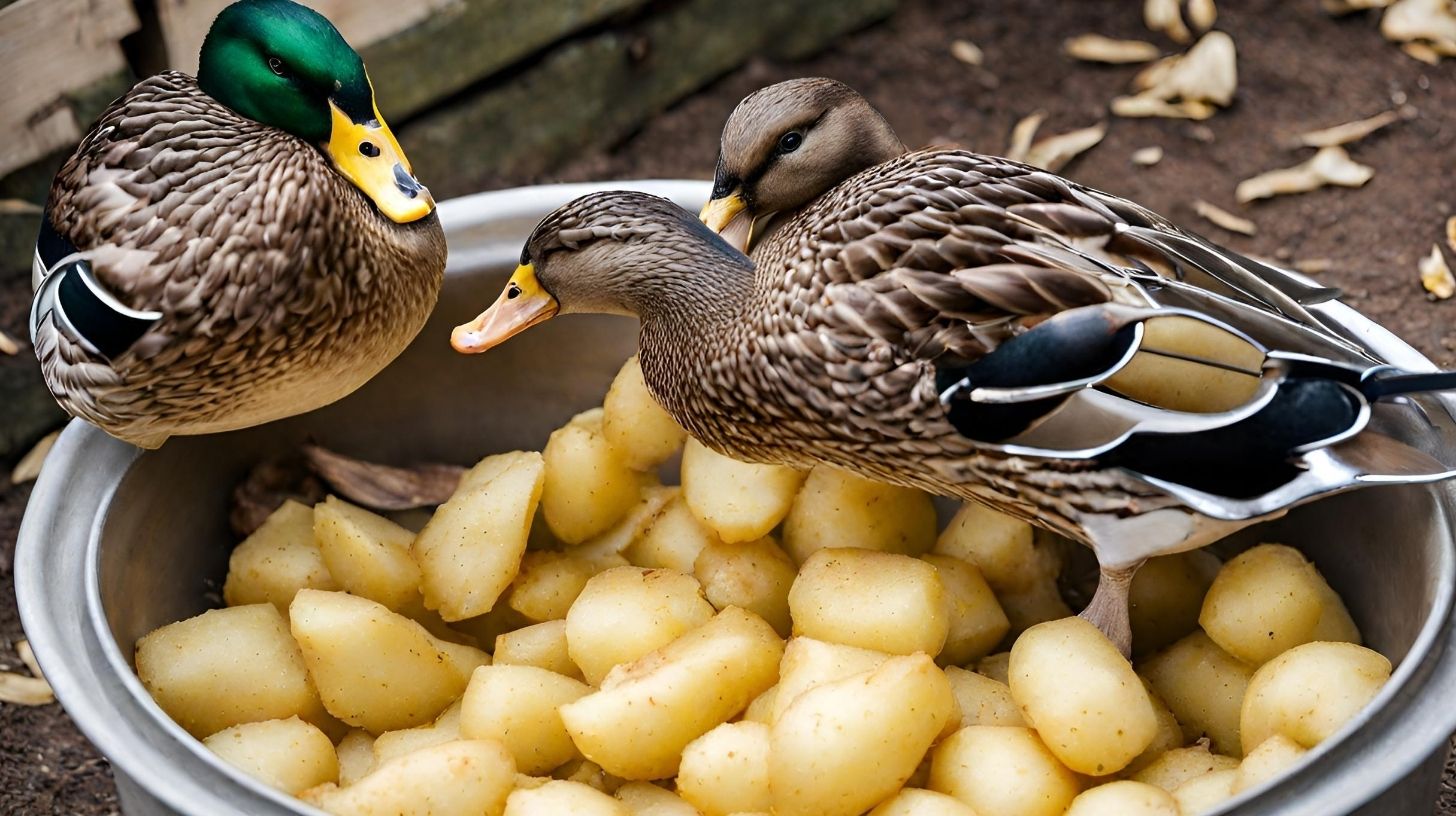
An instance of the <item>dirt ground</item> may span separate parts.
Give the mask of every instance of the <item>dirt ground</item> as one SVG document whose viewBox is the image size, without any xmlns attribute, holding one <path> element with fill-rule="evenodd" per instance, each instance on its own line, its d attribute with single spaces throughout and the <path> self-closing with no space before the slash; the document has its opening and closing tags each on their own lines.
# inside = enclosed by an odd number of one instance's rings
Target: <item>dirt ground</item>
<svg viewBox="0 0 1456 816">
<path fill-rule="evenodd" d="M 1432 67 L 1416 62 L 1380 38 L 1373 15 L 1333 20 L 1318 12 L 1316 0 L 1223 0 L 1217 27 L 1230 33 L 1239 47 L 1239 87 L 1235 105 L 1202 125 L 1162 120 L 1113 120 L 1105 141 L 1063 171 L 1072 178 L 1133 199 L 1240 251 L 1288 262 L 1327 261 L 1321 280 L 1344 289 L 1347 301 L 1383 323 L 1443 366 L 1456 364 L 1455 302 L 1429 303 L 1417 280 L 1416 263 L 1439 239 L 1456 202 L 1449 179 L 1456 155 L 1456 61 Z M 825 75 L 840 78 L 865 92 L 911 145 L 952 142 L 986 152 L 1003 153 L 1012 124 L 1038 109 L 1048 114 L 1042 133 L 1060 133 L 1104 119 L 1107 101 L 1124 92 L 1136 68 L 1081 66 L 1058 54 L 1062 39 L 1085 31 L 1150 40 L 1134 0 L 906 0 L 895 17 L 804 63 L 753 63 L 690 98 L 611 151 L 582 157 L 547 178 L 495 177 L 428 179 L 440 197 L 540 181 L 646 177 L 705 177 L 711 173 L 718 130 L 737 99 L 761 85 L 792 76 Z M 109 771 L 56 706 L 31 709 L 0 706 L 0 813 L 90 816 L 117 812 Z M 1308 157 L 1285 146 L 1294 134 L 1375 114 L 1406 103 L 1418 114 L 1350 148 L 1353 158 L 1377 170 L 1363 190 L 1326 190 L 1240 208 L 1233 202 L 1233 186 L 1243 178 Z M 27 488 L 0 492 L 0 664 L 20 634 L 11 586 L 10 560 Z M 1200 198 L 1255 220 L 1259 233 L 1252 238 L 1228 233 L 1197 218 L 1192 203 Z M 0 328 L 19 336 L 26 292 L 0 292 Z M 973 68 L 951 58 L 948 48 L 956 37 L 975 41 L 985 52 L 984 68 Z M 1131 152 L 1153 144 L 1165 148 L 1165 158 L 1151 169 L 1133 166 Z M 1440 812 L 1456 814 L 1456 793 L 1447 790 Z M 34 361 L 0 359 L 0 365 L 23 365 Z"/>
</svg>

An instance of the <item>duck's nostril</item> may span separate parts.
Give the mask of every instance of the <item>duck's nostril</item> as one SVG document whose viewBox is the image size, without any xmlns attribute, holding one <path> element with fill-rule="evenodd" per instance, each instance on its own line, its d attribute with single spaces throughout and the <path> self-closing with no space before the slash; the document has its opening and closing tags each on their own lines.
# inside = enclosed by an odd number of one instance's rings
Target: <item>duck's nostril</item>
<svg viewBox="0 0 1456 816">
<path fill-rule="evenodd" d="M 363 141 L 359 146 L 360 153 L 365 156 L 370 158 L 374 158 L 380 155 L 380 148 L 372 142 L 368 141 Z"/>
<path fill-rule="evenodd" d="M 394 180 L 397 187 L 405 196 L 412 199 L 416 197 L 426 189 L 405 169 L 402 164 L 396 163 L 393 169 Z"/>
</svg>

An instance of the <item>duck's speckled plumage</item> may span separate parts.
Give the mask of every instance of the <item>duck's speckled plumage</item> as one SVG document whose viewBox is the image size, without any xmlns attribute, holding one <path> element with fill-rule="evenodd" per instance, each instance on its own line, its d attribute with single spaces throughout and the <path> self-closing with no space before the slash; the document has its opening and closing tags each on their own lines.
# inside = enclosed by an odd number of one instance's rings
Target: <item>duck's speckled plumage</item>
<svg viewBox="0 0 1456 816">
<path fill-rule="evenodd" d="M 36 350 L 52 392 L 67 410 L 143 447 L 154 447 L 174 433 L 207 433 L 247 426 L 319 407 L 356 389 L 398 354 L 422 326 L 439 293 L 445 258 L 444 237 L 435 214 L 403 226 L 386 219 L 360 191 L 337 173 L 317 148 L 278 129 L 244 118 L 202 92 L 190 76 L 171 71 L 142 81 L 106 111 L 56 177 L 47 207 L 48 222 L 88 260 L 98 281 L 127 307 L 162 312 L 163 318 L 125 353 L 110 361 L 91 355 L 48 318 L 37 327 Z"/>
</svg>

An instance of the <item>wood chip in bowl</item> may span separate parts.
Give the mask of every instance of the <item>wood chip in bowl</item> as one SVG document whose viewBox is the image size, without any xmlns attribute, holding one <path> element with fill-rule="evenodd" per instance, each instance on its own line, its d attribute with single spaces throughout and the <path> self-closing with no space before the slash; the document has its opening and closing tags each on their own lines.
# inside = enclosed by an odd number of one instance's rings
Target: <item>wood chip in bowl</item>
<svg viewBox="0 0 1456 816">
<path fill-rule="evenodd" d="M 1240 182 L 1235 191 L 1236 200 L 1241 204 L 1278 195 L 1308 192 L 1329 185 L 1351 187 L 1362 187 L 1375 174 L 1372 168 L 1354 162 L 1342 147 L 1333 146 L 1321 149 L 1309 160 L 1293 167 L 1270 171 Z"/>
<path fill-rule="evenodd" d="M 1148 62 L 1159 58 L 1161 52 L 1156 45 L 1144 41 L 1116 39 L 1090 33 L 1067 39 L 1064 43 L 1063 49 L 1067 55 L 1079 60 L 1090 62 L 1110 64 L 1128 64 Z"/>
<path fill-rule="evenodd" d="M 1456 277 L 1452 273 L 1438 245 L 1433 245 L 1431 254 L 1418 261 L 1418 266 L 1422 285 L 1432 300 L 1445 300 L 1456 294 Z"/>
<path fill-rule="evenodd" d="M 1255 223 L 1248 219 L 1235 215 L 1201 199 L 1194 202 L 1194 209 L 1199 216 L 1228 231 L 1248 236 L 1255 236 L 1257 229 Z"/>
<path fill-rule="evenodd" d="M 1368 118 L 1305 133 L 1297 137 L 1297 145 L 1319 148 L 1344 145 L 1360 140 L 1380 129 L 1399 120 L 1402 114 L 1395 110 L 1390 110 Z"/>
<path fill-rule="evenodd" d="M 958 39 L 952 42 L 950 50 L 953 57 L 962 62 L 974 66 L 982 66 L 984 59 L 984 52 L 972 42 L 962 39 Z"/>
<path fill-rule="evenodd" d="M 1138 149 L 1131 154 L 1131 160 L 1135 165 L 1143 167 L 1150 167 L 1159 163 L 1162 159 L 1164 155 L 1164 149 L 1160 146 L 1155 145 Z"/>
</svg>

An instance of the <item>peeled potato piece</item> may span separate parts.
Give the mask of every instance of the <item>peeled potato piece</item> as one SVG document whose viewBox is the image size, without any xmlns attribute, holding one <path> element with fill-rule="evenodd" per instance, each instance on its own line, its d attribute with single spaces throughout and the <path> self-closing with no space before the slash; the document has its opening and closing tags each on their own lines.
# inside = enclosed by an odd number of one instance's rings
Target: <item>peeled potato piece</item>
<svg viewBox="0 0 1456 816">
<path fill-rule="evenodd" d="M 1205 595 L 1220 567 L 1218 559 L 1206 551 L 1196 551 L 1152 558 L 1140 567 L 1132 581 L 1129 594 L 1129 609 L 1134 653 L 1150 654 L 1186 636 L 1196 628 Z"/>
<path fill-rule="evenodd" d="M 570 607 L 591 577 L 598 572 L 594 564 L 587 560 L 567 553 L 546 551 L 542 552 L 527 552 L 522 560 L 519 571 L 506 597 L 506 602 L 528 619 L 539 622 L 564 619 Z"/>
<path fill-rule="evenodd" d="M 676 774 L 681 754 L 688 743 L 742 711 L 752 699 L 774 684 L 784 646 L 770 626 L 752 613 L 731 606 L 695 629 L 633 663 L 616 668 L 603 680 L 600 690 L 560 708 L 562 719 L 581 753 L 618 777 L 643 780 L 665 778 Z"/>
<path fill-rule="evenodd" d="M 676 794 L 652 783 L 640 782 L 626 782 L 616 791 L 615 796 L 633 816 L 701 816 L 699 811 Z"/>
<path fill-rule="evenodd" d="M 432 723 L 412 728 L 389 731 L 380 734 L 372 742 L 373 761 L 370 767 L 376 767 L 412 752 L 461 739 L 461 705 L 459 699 L 447 707 Z"/>
<path fill-rule="evenodd" d="M 968 726 L 954 733 L 935 748 L 927 788 L 953 796 L 970 806 L 976 813 L 1000 816 L 1061 816 L 1082 788 L 1078 777 L 1059 762 L 1031 729 L 1014 727 Z"/>
<path fill-rule="evenodd" d="M 336 816 L 501 816 L 516 779 L 516 772 L 510 757 L 503 746 L 494 741 L 462 740 L 431 747 L 405 755 L 383 765 L 348 787 L 327 784 L 302 792 L 300 799 Z"/>
<path fill-rule="evenodd" d="M 716 533 L 693 514 L 684 497 L 680 494 L 666 504 L 646 528 L 623 552 L 630 563 L 641 567 L 670 569 L 689 574 L 693 573 L 696 560 L 706 548 L 720 541 Z"/>
<path fill-rule="evenodd" d="M 1027 523 L 975 502 L 965 502 L 939 537 L 933 548 L 934 552 L 958 558 L 976 566 L 987 582 L 998 594 L 1026 589 L 1049 575 L 1054 577 L 1057 565 L 1049 553 L 1035 546 L 1033 528 Z"/>
<path fill-rule="evenodd" d="M 526 665 L 540 668 L 578 680 L 582 679 L 581 672 L 569 655 L 565 620 L 554 620 L 521 628 L 498 636 L 495 641 L 493 661 L 497 665 Z"/>
<path fill-rule="evenodd" d="M 918 651 L 934 656 L 940 653 L 949 632 L 949 604 L 943 583 L 935 567 L 914 557 L 868 550 L 830 548 L 816 551 L 803 565 L 788 595 L 794 633 L 822 640 L 897 654 L 910 654 Z"/>
<path fill-rule="evenodd" d="M 560 707 L 589 693 L 592 689 L 582 682 L 535 667 L 525 666 L 494 665 L 476 669 L 462 699 L 461 732 L 466 739 L 498 739 L 511 753 L 520 772 L 530 774 L 546 773 L 577 755 L 576 749 L 565 729 L 558 711 Z"/>
<path fill-rule="evenodd" d="M 817 550 L 829 547 L 867 549 L 919 556 L 933 547 L 936 535 L 936 515 L 930 497 L 922 491 L 875 482 L 835 468 L 820 466 L 811 471 L 802 485 L 784 522 L 784 548 L 796 562 L 803 563 Z"/>
<path fill-rule="evenodd" d="M 957 702 L 962 726 L 978 725 L 991 726 L 1022 726 L 1026 724 L 1007 684 L 955 666 L 947 666 L 944 670 Z"/>
<path fill-rule="evenodd" d="M 953 797 L 940 793 L 919 788 L 906 787 L 894 796 L 886 800 L 872 810 L 868 816 L 977 816 L 969 806 Z"/>
<path fill-rule="evenodd" d="M 988 584 L 973 565 L 954 557 L 936 554 L 927 554 L 921 558 L 935 567 L 947 592 L 949 628 L 945 644 L 937 659 L 941 665 L 961 665 L 985 656 L 990 653 L 1009 631 L 1010 622 Z"/>
<path fill-rule="evenodd" d="M 340 741 L 336 747 L 336 753 L 339 770 L 337 782 L 342 786 L 347 786 L 368 774 L 374 767 L 374 747 L 375 738 L 365 730 L 356 728 L 348 732 Z"/>
<path fill-rule="evenodd" d="M 730 542 L 755 540 L 768 534 L 787 514 L 795 495 L 806 475 L 785 467 L 740 462 L 712 451 L 695 440 L 689 439 L 684 450 L 682 466 L 682 488 L 687 503 L 693 514 L 716 532 L 722 540 Z"/>
<path fill-rule="evenodd" d="M 1309 643 L 1290 650 L 1268 662 L 1253 675 L 1242 703 L 1240 718 L 1242 745 L 1248 751 L 1275 735 L 1286 736 L 1302 747 L 1311 748 L 1328 738 L 1362 710 L 1378 693 L 1391 674 L 1391 665 L 1388 659 L 1373 650 L 1347 643 Z"/>
<path fill-rule="evenodd" d="M 1142 674 L 1184 727 L 1185 737 L 1191 739 L 1206 735 L 1217 752 L 1241 756 L 1240 711 L 1254 669 L 1226 653 L 1202 631 L 1196 631 L 1141 664 Z"/>
<path fill-rule="evenodd" d="M 931 745 L 954 714 L 955 704 L 949 682 L 927 655 L 895 656 L 873 671 L 813 688 L 799 696 L 773 725 L 770 736 L 772 812 L 780 816 L 855 816 L 891 795 L 906 783 Z"/>
<path fill-rule="evenodd" d="M 439 612 L 446 621 L 459 621 L 489 612 L 516 576 L 544 482 L 544 463 L 540 454 L 516 452 L 486 458 L 463 478 L 459 490 L 442 505 L 414 541 L 413 553 L 422 571 L 422 589 L 426 606 Z"/>
<path fill-rule="evenodd" d="M 1079 794 L 1066 812 L 1066 816 L 1180 816 L 1179 808 L 1174 798 L 1167 792 L 1159 788 L 1138 782 L 1124 780 L 1104 784 Z"/>
<path fill-rule="evenodd" d="M 1146 767 L 1166 752 L 1183 746 L 1186 742 L 1183 730 L 1173 713 L 1152 689 L 1150 685 L 1143 681 L 1156 717 L 1157 730 L 1150 744 L 1121 771 L 1122 775 L 1129 775 Z"/>
<path fill-rule="evenodd" d="M 430 721 L 462 693 L 469 675 L 440 648 L 441 644 L 418 624 L 374 602 L 342 593 L 302 590 L 291 605 L 291 630 L 328 711 L 339 719 L 375 733 L 413 727 Z"/>
<path fill-rule="evenodd" d="M 1217 771 L 1238 768 L 1238 760 L 1231 757 L 1211 753 L 1206 744 L 1200 744 L 1168 751 L 1138 772 L 1132 775 L 1132 780 L 1156 786 L 1171 792 L 1189 780 Z"/>
<path fill-rule="evenodd" d="M 736 605 L 753 612 L 766 620 L 782 636 L 789 636 L 791 629 L 788 595 L 797 573 L 795 564 L 769 536 L 752 541 L 732 543 L 712 542 L 698 554 L 692 572 L 702 586 L 707 599 L 717 610 Z"/>
<path fill-rule="evenodd" d="M 639 499 L 640 485 L 636 475 L 602 433 L 602 409 L 595 409 L 579 415 L 551 435 L 544 450 L 545 477 L 541 500 L 543 515 L 553 534 L 566 544 L 579 544 L 609 529 L 628 514 Z"/>
<path fill-rule="evenodd" d="M 1181 816 L 1198 816 L 1211 811 L 1233 796 L 1233 786 L 1239 773 L 1236 769 L 1224 769 L 1205 774 L 1185 781 L 1171 792 L 1180 809 Z"/>
<path fill-rule="evenodd" d="M 1237 794 L 1255 787 L 1284 774 L 1303 757 L 1308 750 L 1281 734 L 1275 734 L 1248 751 L 1240 763 L 1231 788 L 1231 794 Z"/>
<path fill-rule="evenodd" d="M 308 588 L 331 590 L 338 587 L 326 564 L 314 538 L 314 510 L 288 499 L 266 519 L 264 523 L 232 551 L 222 596 L 229 607 L 268 602 L 286 615 L 288 606 L 299 589 Z"/>
<path fill-rule="evenodd" d="M 566 615 L 567 652 L 589 683 L 597 686 L 614 666 L 629 663 L 665 645 L 713 617 L 714 609 L 703 597 L 699 583 L 690 576 L 667 570 L 651 570 L 628 566 L 607 570 L 590 579 Z"/>
<path fill-rule="evenodd" d="M 156 629 L 138 640 L 135 657 L 137 674 L 152 697 L 173 720 L 200 739 L 233 725 L 298 716 L 318 725 L 325 714 L 318 693 L 310 681 L 300 649 L 289 634 L 288 623 L 272 604 L 261 603 L 216 610 Z"/>
<path fill-rule="evenodd" d="M 1293 647 L 1312 641 L 1323 612 L 1323 601 L 1328 595 L 1328 587 L 1316 570 L 1296 549 L 1280 545 L 1264 544 L 1247 550 L 1225 564 L 1209 589 L 1198 620 L 1210 638 L 1231 655 L 1256 667 Z"/>
<path fill-rule="evenodd" d="M 652 396 L 646 386 L 639 360 L 635 355 L 621 368 L 605 396 L 603 406 L 603 434 L 627 465 L 636 470 L 648 470 L 656 467 L 676 453 L 683 445 L 687 434 Z"/>
<path fill-rule="evenodd" d="M 888 653 L 827 642 L 801 636 L 791 639 L 785 648 L 779 668 L 779 680 L 773 702 L 770 722 L 778 720 L 791 704 L 803 693 L 818 686 L 874 670 L 882 665 L 892 656 Z"/>
<path fill-rule="evenodd" d="M 409 551 L 415 534 L 388 519 L 330 496 L 313 509 L 313 534 L 324 562 L 339 587 L 350 593 L 376 601 L 395 611 L 402 611 L 419 599 L 420 571 Z"/>
<path fill-rule="evenodd" d="M 1072 617 L 1031 627 L 1012 647 L 1009 672 L 1011 693 L 1027 721 L 1032 723 L 1053 754 L 1068 768 L 1089 775 L 1106 775 L 1122 769 L 1148 746 L 1158 731 L 1156 715 L 1142 682 L 1115 645 L 1093 625 L 1082 618 Z M 1069 667 L 1075 667 L 1075 681 L 1068 678 Z"/>
<path fill-rule="evenodd" d="M 325 734 L 316 727 L 295 717 L 284 719 L 240 724 L 217 732 L 203 741 L 206 746 L 226 761 L 266 784 L 294 795 L 304 790 L 339 778 L 339 764 L 333 744 Z"/>
<path fill-rule="evenodd" d="M 607 794 L 582 783 L 562 780 L 551 780 L 537 787 L 529 789 L 518 789 L 510 794 L 505 806 L 505 816 L 603 816 L 627 816 L 630 812 L 624 804 Z"/>
<path fill-rule="evenodd" d="M 754 722 L 737 722 L 720 725 L 692 742 L 684 750 L 676 782 L 677 793 L 707 816 L 727 816 L 734 813 L 768 810 L 770 805 L 769 775 L 770 765 L 770 728 L 766 725 Z"/>
</svg>

